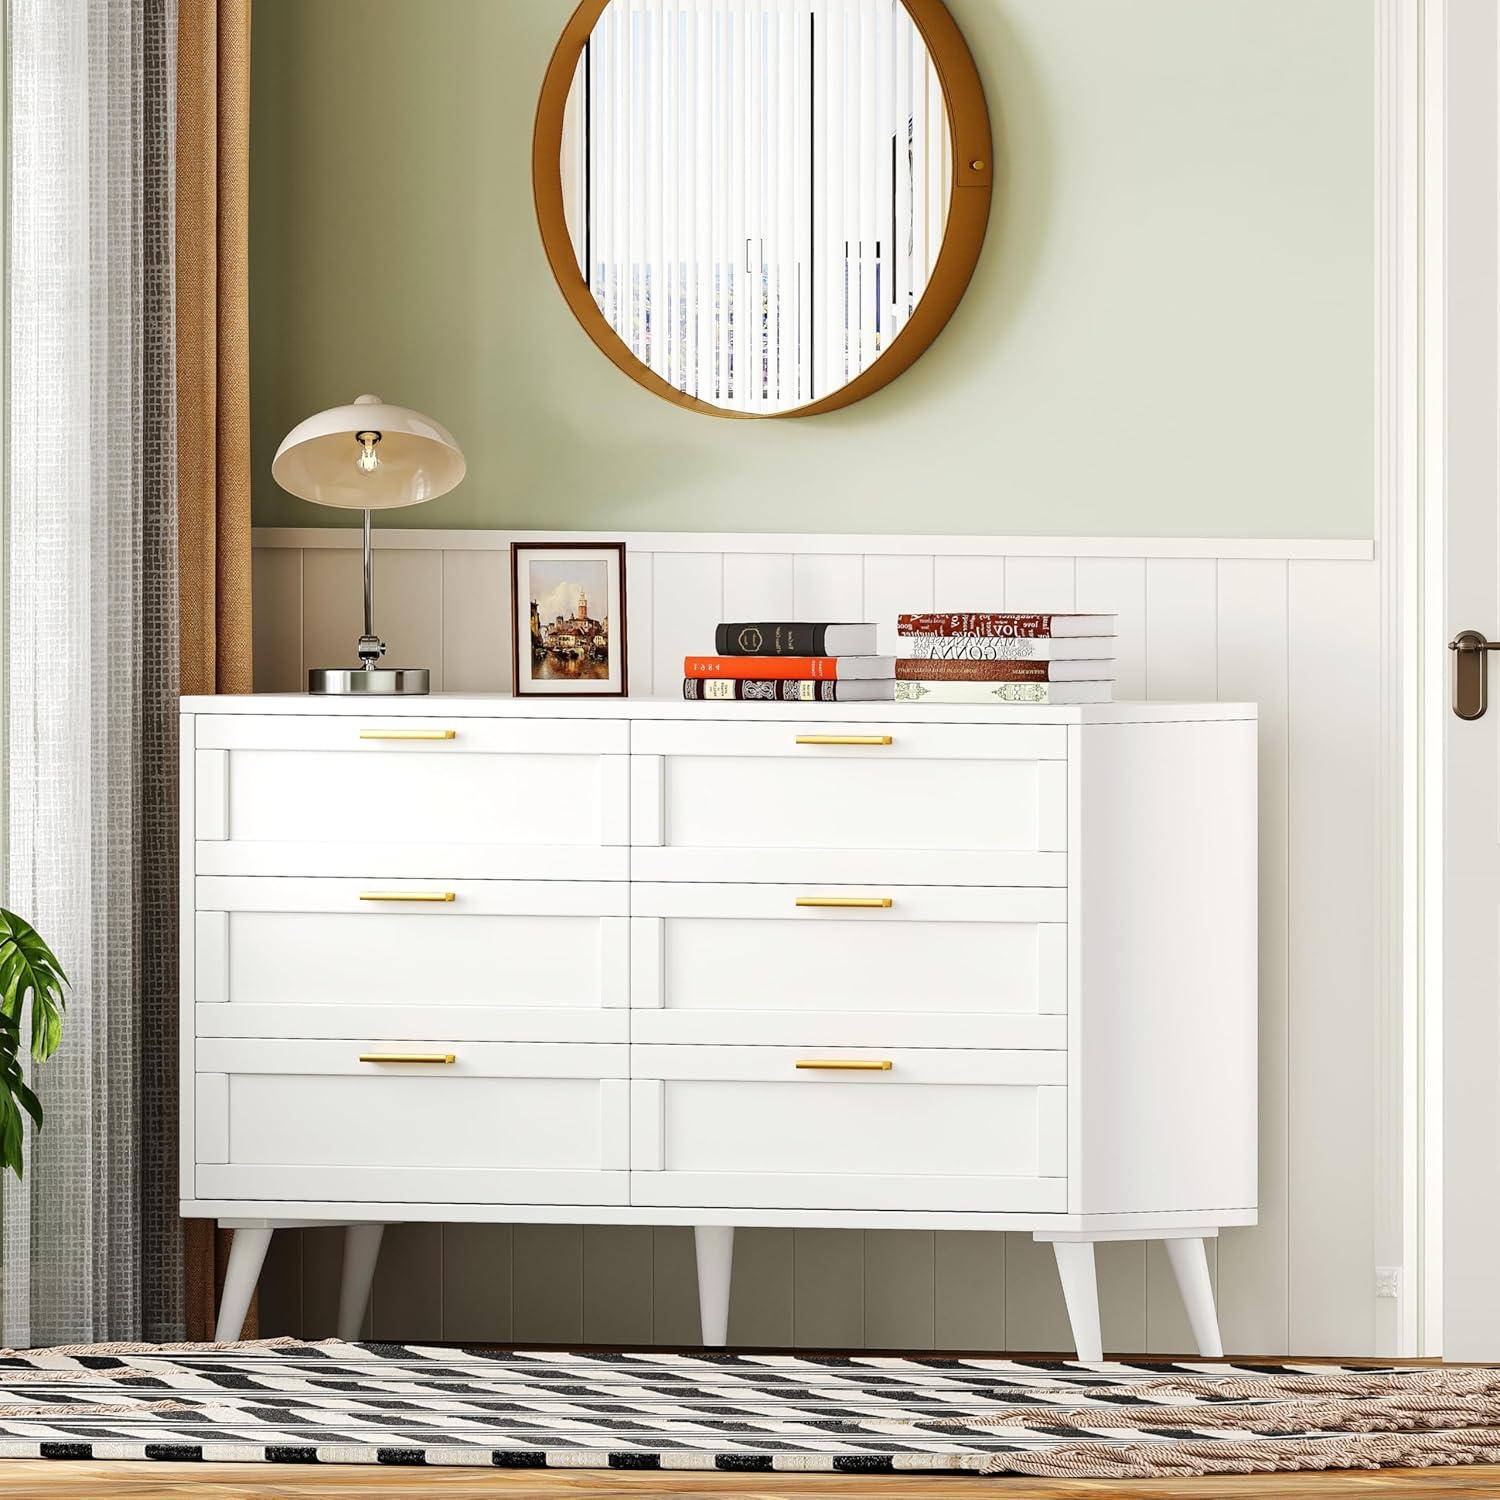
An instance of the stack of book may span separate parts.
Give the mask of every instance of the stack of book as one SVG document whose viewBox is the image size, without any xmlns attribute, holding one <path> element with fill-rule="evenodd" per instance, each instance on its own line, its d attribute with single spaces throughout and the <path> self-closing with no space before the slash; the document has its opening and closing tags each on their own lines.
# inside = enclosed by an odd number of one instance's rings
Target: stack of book
<svg viewBox="0 0 1500 1500">
<path fill-rule="evenodd" d="M 896 658 L 876 655 L 877 626 L 871 623 L 805 622 L 721 623 L 716 630 L 715 654 L 685 658 L 683 696 L 690 700 L 800 701 L 815 702 L 890 701 L 895 697 Z"/>
<path fill-rule="evenodd" d="M 1074 704 L 1110 702 L 1114 693 L 1116 617 L 1112 614 L 995 613 L 907 613 L 898 616 L 898 632 L 904 654 L 896 663 L 895 700 L 904 702 Z"/>
</svg>

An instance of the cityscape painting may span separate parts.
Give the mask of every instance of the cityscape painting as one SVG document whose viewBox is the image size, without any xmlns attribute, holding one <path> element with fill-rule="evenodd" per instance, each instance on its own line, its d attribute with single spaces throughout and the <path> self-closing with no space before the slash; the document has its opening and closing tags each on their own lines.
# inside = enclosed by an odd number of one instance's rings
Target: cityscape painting
<svg viewBox="0 0 1500 1500">
<path fill-rule="evenodd" d="M 512 581 L 515 616 L 514 684 L 517 694 L 621 695 L 626 691 L 624 639 L 624 544 L 602 543 L 517 543 L 512 545 Z"/>
</svg>

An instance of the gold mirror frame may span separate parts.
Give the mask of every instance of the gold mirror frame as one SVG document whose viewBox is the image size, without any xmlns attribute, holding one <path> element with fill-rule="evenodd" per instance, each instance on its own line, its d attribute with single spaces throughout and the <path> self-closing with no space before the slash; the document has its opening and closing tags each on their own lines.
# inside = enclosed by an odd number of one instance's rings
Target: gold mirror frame
<svg viewBox="0 0 1500 1500">
<path fill-rule="evenodd" d="M 909 320 L 878 359 L 843 387 L 801 407 L 781 412 L 744 412 L 719 407 L 678 390 L 636 357 L 607 321 L 584 280 L 566 220 L 561 165 L 565 107 L 585 45 L 610 0 L 581 0 L 555 47 L 541 88 L 533 139 L 533 187 L 538 224 L 549 263 L 565 300 L 592 341 L 618 368 L 648 390 L 679 407 L 720 418 L 759 420 L 819 415 L 851 405 L 894 381 L 937 339 L 964 295 L 982 249 L 990 213 L 993 167 L 990 120 L 982 82 L 961 31 L 942 0 L 902 0 L 922 38 L 942 86 L 955 164 L 943 242 L 926 288 Z"/>
</svg>

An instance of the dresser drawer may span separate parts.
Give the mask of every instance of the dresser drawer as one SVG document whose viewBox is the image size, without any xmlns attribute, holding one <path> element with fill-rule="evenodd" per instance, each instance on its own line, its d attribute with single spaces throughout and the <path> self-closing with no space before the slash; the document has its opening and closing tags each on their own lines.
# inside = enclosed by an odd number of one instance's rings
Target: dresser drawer
<svg viewBox="0 0 1500 1500">
<path fill-rule="evenodd" d="M 1067 1045 L 1066 892 L 1058 888 L 639 883 L 631 887 L 631 1032 L 636 1043 L 918 1046 L 932 1048 L 1062 1049 Z"/>
<path fill-rule="evenodd" d="M 1059 726 L 910 724 L 897 721 L 853 726 L 818 722 L 636 723 L 632 738 L 632 876 L 644 880 L 898 881 L 941 884 L 1062 885 L 1066 882 L 1067 814 L 1066 731 Z"/>
<path fill-rule="evenodd" d="M 631 1202 L 638 1205 L 832 1209 L 1062 1212 L 1066 1206 L 1066 1057 L 1062 1053 L 716 1047 L 634 1045 L 632 1049 L 631 1114 Z M 889 1071 L 799 1067 L 798 1063 L 859 1062 L 890 1062 Z"/>
<path fill-rule="evenodd" d="M 628 1137 L 627 1049 L 622 1046 L 564 1046 L 469 1043 L 430 1037 L 396 1049 L 375 1039 L 301 1042 L 199 1039 L 196 1045 L 194 1136 L 196 1193 L 210 1199 L 617 1204 L 627 1203 Z M 361 1056 L 414 1054 L 455 1058 L 452 1063 L 361 1062 Z"/>
<path fill-rule="evenodd" d="M 369 1036 L 400 1040 L 440 1034 L 460 1040 L 624 1042 L 628 1040 L 628 894 L 623 882 L 361 881 L 325 878 L 199 877 L 194 928 L 195 1015 L 198 1036 L 297 1038 Z"/>
<path fill-rule="evenodd" d="M 628 815 L 628 727 L 601 720 L 511 721 L 204 716 L 196 722 L 194 768 L 197 873 L 570 879 L 624 879 L 627 873 Z"/>
</svg>

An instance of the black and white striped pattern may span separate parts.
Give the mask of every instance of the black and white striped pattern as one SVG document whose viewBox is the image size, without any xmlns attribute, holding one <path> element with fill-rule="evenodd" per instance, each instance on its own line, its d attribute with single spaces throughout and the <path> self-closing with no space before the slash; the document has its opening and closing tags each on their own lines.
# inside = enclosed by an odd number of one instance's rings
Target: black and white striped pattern
<svg viewBox="0 0 1500 1500">
<path fill-rule="evenodd" d="M 467 1351 L 399 1344 L 304 1343 L 284 1340 L 233 1346 L 120 1346 L 0 1354 L 0 1457 L 646 1469 L 859 1472 L 1005 1470 L 1011 1458 L 1069 1448 L 1272 1438 L 1281 1434 L 1181 1426 L 1183 1405 L 1220 1406 L 1218 1399 L 1131 1389 L 1168 1375 L 1206 1377 L 1333 1372 L 1327 1367 L 1170 1363 L 1135 1364 L 852 1356 Z M 1140 1426 L 1049 1426 L 1049 1413 L 1130 1408 L 1142 1409 Z M 953 1429 L 943 1424 L 1017 1405 L 1035 1406 L 1036 1420 L 1020 1427 Z M 1171 1429 L 1152 1428 L 1150 1410 L 1175 1408 Z"/>
</svg>

